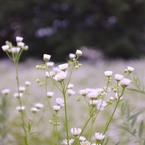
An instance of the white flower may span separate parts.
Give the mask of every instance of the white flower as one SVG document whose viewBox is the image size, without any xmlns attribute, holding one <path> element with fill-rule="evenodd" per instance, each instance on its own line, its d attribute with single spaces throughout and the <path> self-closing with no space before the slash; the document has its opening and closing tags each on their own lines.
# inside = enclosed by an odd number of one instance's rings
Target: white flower
<svg viewBox="0 0 145 145">
<path fill-rule="evenodd" d="M 40 109 L 44 107 L 44 105 L 40 103 L 36 103 L 35 106 L 37 109 Z"/>
<path fill-rule="evenodd" d="M 88 93 L 88 89 L 81 89 L 83 90 L 79 90 L 79 94 L 83 96 L 86 96 Z"/>
<path fill-rule="evenodd" d="M 54 92 L 47 92 L 47 96 L 48 98 L 52 98 L 52 97 L 54 94 Z"/>
<path fill-rule="evenodd" d="M 74 139 L 68 139 L 70 140 L 64 139 L 62 142 L 63 145 L 72 145 L 74 141 Z"/>
<path fill-rule="evenodd" d="M 121 80 L 120 83 L 121 85 L 125 87 L 129 85 L 130 85 L 131 81 L 129 79 L 125 78 Z"/>
<path fill-rule="evenodd" d="M 68 67 L 68 63 L 65 63 L 60 65 L 59 64 L 58 68 L 63 71 L 65 71 Z"/>
<path fill-rule="evenodd" d="M 57 73 L 54 77 L 55 80 L 60 82 L 64 80 L 67 76 L 67 72 L 61 71 Z"/>
<path fill-rule="evenodd" d="M 57 105 L 54 105 L 53 108 L 53 110 L 57 112 L 58 111 L 61 109 L 61 106 Z"/>
<path fill-rule="evenodd" d="M 129 72 L 133 72 L 134 70 L 134 68 L 130 66 L 128 66 L 127 69 Z"/>
<path fill-rule="evenodd" d="M 10 89 L 4 89 L 0 92 L 4 95 L 8 95 L 10 93 Z"/>
<path fill-rule="evenodd" d="M 97 100 L 96 100 L 95 104 L 96 102 L 96 106 L 97 110 L 104 110 L 105 106 L 106 108 L 107 103 L 101 99 Z"/>
<path fill-rule="evenodd" d="M 77 56 L 75 54 L 71 53 L 70 52 L 69 57 L 71 59 L 73 59 Z"/>
<path fill-rule="evenodd" d="M 27 81 L 25 81 L 25 85 L 28 86 L 32 85 L 31 84 L 31 82 Z"/>
<path fill-rule="evenodd" d="M 96 141 L 97 140 L 100 141 L 104 139 L 105 137 L 105 135 L 101 133 L 95 133 L 94 137 Z"/>
<path fill-rule="evenodd" d="M 47 54 L 43 54 L 43 59 L 46 63 L 47 62 L 50 60 L 51 56 L 52 55 Z"/>
<path fill-rule="evenodd" d="M 19 52 L 21 48 L 17 47 L 12 47 L 14 48 L 11 48 L 12 53 L 19 53 Z"/>
<path fill-rule="evenodd" d="M 122 80 L 124 77 L 123 75 L 119 74 L 115 74 L 115 79 L 118 81 Z"/>
<path fill-rule="evenodd" d="M 26 46 L 25 45 L 25 43 L 23 42 L 19 42 L 18 41 L 17 46 L 22 47 Z"/>
<path fill-rule="evenodd" d="M 90 92 L 86 95 L 91 99 L 96 99 L 98 96 L 98 92 L 96 91 L 91 91 L 93 92 Z"/>
<path fill-rule="evenodd" d="M 71 89 L 68 89 L 67 92 L 69 95 L 74 95 L 75 93 L 75 91 Z"/>
<path fill-rule="evenodd" d="M 31 110 L 34 114 L 35 113 L 39 111 L 36 107 L 32 107 Z"/>
<path fill-rule="evenodd" d="M 16 37 L 16 41 L 19 42 L 23 41 L 23 37 L 17 36 Z"/>
<path fill-rule="evenodd" d="M 108 77 L 112 76 L 113 72 L 111 71 L 105 71 L 104 74 Z"/>
<path fill-rule="evenodd" d="M 25 87 L 21 86 L 20 85 L 19 90 L 21 92 L 23 92 L 27 89 Z"/>
<path fill-rule="evenodd" d="M 45 64 L 49 67 L 53 67 L 54 66 L 54 62 L 48 62 Z"/>
<path fill-rule="evenodd" d="M 80 145 L 90 145 L 92 144 L 88 141 L 84 141 L 80 142 Z"/>
<path fill-rule="evenodd" d="M 64 106 L 64 100 L 61 98 L 56 98 L 56 104 L 62 107 Z"/>
<path fill-rule="evenodd" d="M 2 48 L 3 51 L 5 51 L 9 50 L 9 45 L 3 45 Z"/>
<path fill-rule="evenodd" d="M 84 136 L 80 136 L 79 139 L 81 141 L 86 141 L 86 138 Z"/>
<path fill-rule="evenodd" d="M 80 128 L 71 128 L 71 131 L 72 135 L 76 136 L 80 135 L 80 134 L 82 131 L 82 129 Z"/>
<path fill-rule="evenodd" d="M 72 84 L 68 84 L 67 88 L 70 89 L 71 89 L 75 86 Z"/>
<path fill-rule="evenodd" d="M 53 71 L 49 71 L 51 72 L 45 72 L 45 76 L 49 78 L 49 77 L 53 77 L 55 74 L 55 72 Z"/>
<path fill-rule="evenodd" d="M 16 109 L 17 110 L 20 112 L 25 110 L 25 106 L 17 106 Z"/>
<path fill-rule="evenodd" d="M 23 94 L 24 93 L 14 93 L 13 97 L 14 95 L 14 98 L 22 98 Z"/>
<path fill-rule="evenodd" d="M 77 56 L 81 56 L 82 55 L 82 51 L 80 50 L 76 50 L 76 54 Z"/>
</svg>

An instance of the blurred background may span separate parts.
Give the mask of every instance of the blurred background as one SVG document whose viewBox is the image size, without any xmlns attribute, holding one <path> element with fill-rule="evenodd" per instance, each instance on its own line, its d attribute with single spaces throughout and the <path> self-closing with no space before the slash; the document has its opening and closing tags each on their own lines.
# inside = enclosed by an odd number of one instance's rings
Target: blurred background
<svg viewBox="0 0 145 145">
<path fill-rule="evenodd" d="M 145 53 L 145 0 L 91 0 L 93 1 L 87 0 L 43 0 L 0 0 L 0 46 L 4 45 L 6 40 L 11 40 L 9 41 L 15 42 L 15 36 L 20 36 L 24 37 L 24 42 L 31 48 L 23 55 L 23 59 L 31 57 L 38 58 L 42 58 L 43 53 L 47 53 L 53 55 L 53 59 L 56 61 L 63 61 L 67 59 L 68 53 L 73 52 L 77 49 L 82 49 L 85 57 L 94 61 L 104 58 L 110 58 L 114 59 L 116 58 L 131 59 L 136 58 L 143 57 Z M 0 59 L 6 56 L 0 48 Z"/>
</svg>

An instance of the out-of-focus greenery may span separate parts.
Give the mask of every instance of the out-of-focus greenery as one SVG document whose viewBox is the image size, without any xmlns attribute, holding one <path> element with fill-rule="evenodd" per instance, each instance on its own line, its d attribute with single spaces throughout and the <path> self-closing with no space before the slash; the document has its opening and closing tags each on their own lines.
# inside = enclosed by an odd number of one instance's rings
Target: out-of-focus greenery
<svg viewBox="0 0 145 145">
<path fill-rule="evenodd" d="M 145 15 L 145 0 L 96 0 L 92 1 L 88 0 L 81 0 L 77 1 L 71 0 L 24 0 L 0 0 L 0 45 L 4 44 L 5 40 L 14 40 L 16 35 L 24 36 L 26 42 L 31 48 L 25 57 L 32 56 L 39 57 L 44 53 L 48 53 L 53 54 L 55 60 L 64 60 L 69 52 L 73 52 L 76 48 L 80 48 L 82 46 L 94 47 L 96 49 L 102 49 L 107 56 L 112 58 L 116 57 L 129 58 L 137 57 L 144 53 L 144 49 L 145 39 L 144 35 Z M 0 49 L 0 56 L 4 55 Z"/>
</svg>

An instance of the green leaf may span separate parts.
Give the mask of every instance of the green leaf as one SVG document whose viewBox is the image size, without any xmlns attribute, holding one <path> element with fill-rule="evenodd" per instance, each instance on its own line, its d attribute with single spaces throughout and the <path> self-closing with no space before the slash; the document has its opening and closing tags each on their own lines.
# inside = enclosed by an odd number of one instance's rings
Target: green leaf
<svg viewBox="0 0 145 145">
<path fill-rule="evenodd" d="M 137 118 L 134 118 L 131 122 L 131 127 L 133 128 L 136 122 Z"/>
<path fill-rule="evenodd" d="M 139 132 L 139 136 L 141 139 L 143 132 L 144 128 L 144 124 L 142 120 L 139 126 L 139 130 L 138 134 Z"/>
<path fill-rule="evenodd" d="M 142 113 L 143 112 L 138 112 L 134 114 L 129 117 L 129 121 L 130 120 L 137 118 L 138 115 Z"/>
</svg>

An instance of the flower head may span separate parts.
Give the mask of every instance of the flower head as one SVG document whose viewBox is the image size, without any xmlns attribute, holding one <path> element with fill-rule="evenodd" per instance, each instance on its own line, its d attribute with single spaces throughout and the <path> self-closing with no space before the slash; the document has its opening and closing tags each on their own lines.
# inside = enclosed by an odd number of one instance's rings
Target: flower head
<svg viewBox="0 0 145 145">
<path fill-rule="evenodd" d="M 101 133 L 95 133 L 94 138 L 96 140 L 100 141 L 104 139 L 105 137 L 105 135 Z"/>
<path fill-rule="evenodd" d="M 44 105 L 40 103 L 36 103 L 35 106 L 37 109 L 40 109 L 44 107 Z"/>
<path fill-rule="evenodd" d="M 16 109 L 17 110 L 20 112 L 25 110 L 25 106 L 17 106 Z"/>
<path fill-rule="evenodd" d="M 58 66 L 60 70 L 65 71 L 68 67 L 68 63 L 63 63 L 65 64 L 62 64 Z"/>
<path fill-rule="evenodd" d="M 71 59 L 73 59 L 77 56 L 75 54 L 71 53 L 70 52 L 69 57 Z"/>
<path fill-rule="evenodd" d="M 74 139 L 68 139 L 70 140 L 64 139 L 62 142 L 63 145 L 72 145 L 74 141 Z"/>
<path fill-rule="evenodd" d="M 50 60 L 51 56 L 52 55 L 47 54 L 43 54 L 43 59 L 46 63 L 47 62 Z"/>
<path fill-rule="evenodd" d="M 57 73 L 54 77 L 55 80 L 59 82 L 63 81 L 67 76 L 67 72 L 61 71 Z"/>
<path fill-rule="evenodd" d="M 2 48 L 3 51 L 5 52 L 9 50 L 9 45 L 3 45 Z"/>
<path fill-rule="evenodd" d="M 130 73 L 134 71 L 134 68 L 130 66 L 127 67 L 128 72 L 130 72 Z"/>
<path fill-rule="evenodd" d="M 71 128 L 71 131 L 72 135 L 77 136 L 81 134 L 82 130 L 81 128 Z"/>
<path fill-rule="evenodd" d="M 54 92 L 47 92 L 47 96 L 48 98 L 52 98 L 54 94 Z"/>
<path fill-rule="evenodd" d="M 76 50 L 76 54 L 79 58 L 82 54 L 82 51 L 80 50 Z"/>
<path fill-rule="evenodd" d="M 124 77 L 123 75 L 119 74 L 115 74 L 115 78 L 117 81 L 121 81 Z"/>
<path fill-rule="evenodd" d="M 53 108 L 53 110 L 57 112 L 58 111 L 62 108 L 61 107 L 60 105 L 54 105 Z"/>
<path fill-rule="evenodd" d="M 0 92 L 4 95 L 8 95 L 10 93 L 10 89 L 4 89 Z"/>
<path fill-rule="evenodd" d="M 16 37 L 16 41 L 19 42 L 23 41 L 23 37 L 17 36 Z"/>
<path fill-rule="evenodd" d="M 112 76 L 113 72 L 111 71 L 105 71 L 104 74 L 108 77 Z"/>
<path fill-rule="evenodd" d="M 122 87 L 128 87 L 126 86 L 130 85 L 131 81 L 129 79 L 125 78 L 121 80 L 120 83 Z"/>
</svg>

